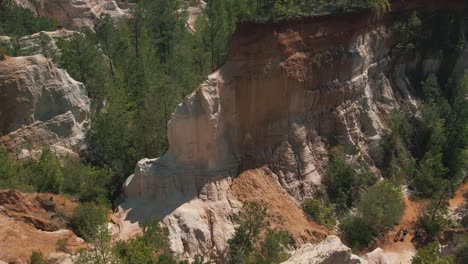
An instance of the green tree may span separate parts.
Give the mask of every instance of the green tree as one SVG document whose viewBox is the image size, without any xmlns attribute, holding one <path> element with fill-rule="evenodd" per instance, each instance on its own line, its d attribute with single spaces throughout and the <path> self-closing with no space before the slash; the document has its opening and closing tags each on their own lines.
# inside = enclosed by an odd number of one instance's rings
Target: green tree
<svg viewBox="0 0 468 264">
<path fill-rule="evenodd" d="M 206 14 L 208 18 L 208 23 L 207 32 L 209 40 L 208 44 L 211 51 L 211 68 L 212 70 L 219 66 L 223 62 L 226 55 L 227 55 L 228 43 L 228 39 L 230 36 L 227 13 L 226 8 L 226 1 L 220 0 L 211 0 L 206 10 Z"/>
<path fill-rule="evenodd" d="M 38 160 L 32 160 L 26 165 L 29 176 L 29 178 L 33 184 L 37 189 L 38 192 L 43 192 L 60 193 L 62 189 L 63 183 L 64 180 L 59 161 L 55 154 L 51 150 L 50 148 L 44 147 L 42 151 L 41 155 Z"/>
<path fill-rule="evenodd" d="M 363 220 L 372 230 L 381 230 L 393 226 L 399 222 L 404 212 L 405 206 L 402 192 L 399 186 L 394 185 L 392 182 L 384 180 L 384 181 L 369 188 L 365 194 L 361 196 L 357 204 L 357 208 L 360 213 Z"/>
<path fill-rule="evenodd" d="M 357 214 L 353 216 L 349 216 L 340 222 L 340 229 L 346 241 L 358 250 L 365 246 L 371 241 L 373 237 L 377 235 L 384 230 L 398 223 L 404 212 L 405 206 L 400 188 L 389 181 L 386 180 L 368 189 L 366 193 L 360 196 L 357 206 Z"/>
<path fill-rule="evenodd" d="M 375 176 L 368 172 L 364 162 L 357 162 L 356 166 L 356 170 L 361 172 L 360 173 L 356 173 L 355 169 L 344 160 L 343 154 L 338 153 L 331 156 L 329 165 L 325 173 L 325 183 L 328 196 L 331 202 L 335 204 L 339 214 L 346 212 L 347 208 L 351 207 L 354 201 L 358 198 L 360 189 L 371 185 L 376 182 Z"/>
<path fill-rule="evenodd" d="M 453 258 L 451 256 L 443 257 L 440 252 L 439 246 L 437 242 L 434 242 L 429 244 L 424 247 L 419 249 L 417 254 L 412 259 L 412 264 L 453 264 L 454 262 Z"/>
<path fill-rule="evenodd" d="M 31 10 L 24 8 L 15 5 L 14 1 L 8 0 L 0 1 L 0 35 L 10 35 L 19 37 L 32 34 L 41 31 L 48 31 L 55 30 L 58 24 L 57 22 L 49 18 L 42 16 L 35 16 Z"/>
<path fill-rule="evenodd" d="M 66 40 L 60 39 L 57 44 L 61 51 L 61 55 L 58 63 L 76 80 L 83 82 L 87 90 L 89 96 L 93 101 L 96 106 L 100 106 L 106 94 L 106 86 L 108 85 L 109 81 L 108 75 L 109 71 L 107 67 L 106 61 L 102 53 L 98 48 L 95 42 L 90 38 L 93 33 L 88 30 L 84 30 L 83 33 L 74 33 L 70 39 Z"/>
</svg>

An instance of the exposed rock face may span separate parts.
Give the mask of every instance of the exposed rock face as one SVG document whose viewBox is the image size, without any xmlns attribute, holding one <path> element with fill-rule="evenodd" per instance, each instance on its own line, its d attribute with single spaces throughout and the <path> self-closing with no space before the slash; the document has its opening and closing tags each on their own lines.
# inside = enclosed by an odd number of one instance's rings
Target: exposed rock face
<svg viewBox="0 0 468 264">
<path fill-rule="evenodd" d="M 15 0 L 17 5 L 31 10 L 37 15 L 45 16 L 56 19 L 63 27 L 71 29 L 78 29 L 82 27 L 88 27 L 92 28 L 94 24 L 101 14 L 107 14 L 116 19 L 120 19 L 124 18 L 129 7 L 128 1 L 84 0 L 67 0 L 63 1 L 45 0 L 41 0 L 37 1 L 33 0 Z"/>
<path fill-rule="evenodd" d="M 284 264 L 348 264 L 352 256 L 351 249 L 344 245 L 338 237 L 334 236 L 329 236 L 323 241 L 316 245 L 308 244 L 304 245 L 294 253 L 288 261 L 281 263 Z"/>
<path fill-rule="evenodd" d="M 231 50 L 226 64 L 208 77 L 204 83 L 178 106 L 168 125 L 169 151 L 158 159 L 140 161 L 133 175 L 128 178 L 124 186 L 124 201 L 121 205 L 123 209 L 131 209 L 128 218 L 134 220 L 149 217 L 160 218 L 170 228 L 172 248 L 177 254 L 192 256 L 196 254 L 217 255 L 225 249 L 225 244 L 210 241 L 227 240 L 233 227 L 225 215 L 238 210 L 237 201 L 243 202 L 242 193 L 236 192 L 232 186 L 236 176 L 249 169 L 264 167 L 268 168 L 268 176 L 293 199 L 293 204 L 312 196 L 322 189 L 322 179 L 330 148 L 338 144 L 355 146 L 358 152 L 378 175 L 377 165 L 382 162 L 382 148 L 379 143 L 386 126 L 389 111 L 404 106 L 407 111 L 416 111 L 417 105 L 410 92 L 412 88 L 407 73 L 416 69 L 425 62 L 425 73 L 437 71 L 441 58 L 432 55 L 428 61 L 420 53 L 410 61 L 391 60 L 394 43 L 391 27 L 369 14 L 349 14 L 337 16 L 328 16 L 274 24 L 240 24 L 233 38 Z M 208 241 L 208 246 L 198 241 Z M 210 219 L 218 221 L 215 225 Z"/>
<path fill-rule="evenodd" d="M 0 131 L 4 136 L 0 138 L 0 143 L 11 150 L 32 149 L 41 148 L 45 145 L 64 149 L 78 150 L 89 118 L 90 104 L 84 88 L 83 84 L 73 80 L 65 71 L 55 67 L 52 62 L 41 55 L 34 56 L 9 58 L 0 62 Z"/>
<path fill-rule="evenodd" d="M 53 31 L 44 31 L 30 35 L 19 38 L 15 43 L 11 37 L 4 36 L 0 36 L 0 46 L 10 46 L 16 45 L 18 50 L 17 52 L 19 55 L 26 56 L 42 54 L 51 54 L 55 55 L 61 53 L 57 46 L 58 39 L 62 38 L 67 40 L 69 38 L 76 32 L 63 29 Z"/>
</svg>

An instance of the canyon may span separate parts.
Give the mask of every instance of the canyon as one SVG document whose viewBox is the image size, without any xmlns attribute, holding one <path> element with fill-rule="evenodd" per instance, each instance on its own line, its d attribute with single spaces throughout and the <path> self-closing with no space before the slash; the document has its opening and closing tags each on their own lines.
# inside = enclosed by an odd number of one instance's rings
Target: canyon
<svg viewBox="0 0 468 264">
<path fill-rule="evenodd" d="M 262 172 L 278 190 L 270 200 L 279 199 L 298 206 L 305 198 L 314 197 L 324 191 L 322 181 L 330 153 L 339 145 L 352 146 L 357 152 L 348 154 L 348 158 L 364 160 L 376 177 L 380 177 L 379 165 L 382 161 L 383 149 L 380 141 L 388 126 L 388 115 L 394 109 L 401 109 L 411 115 L 417 115 L 418 105 L 412 94 L 411 72 L 420 72 L 424 75 L 438 72 L 441 66 L 446 63 L 440 52 L 417 52 L 409 58 L 400 59 L 394 50 L 397 42 L 391 27 L 391 16 L 396 13 L 407 18 L 414 8 L 432 4 L 444 8 L 461 8 L 466 4 L 461 1 L 450 1 L 445 4 L 431 2 L 415 1 L 410 4 L 393 8 L 389 14 L 379 17 L 367 12 L 333 15 L 270 23 L 240 22 L 232 39 L 230 52 L 226 64 L 213 73 L 177 107 L 168 124 L 169 151 L 158 159 L 142 159 L 123 187 L 123 196 L 118 209 L 127 212 L 126 221 L 134 222 L 149 218 L 160 219 L 170 230 L 171 249 L 179 256 L 190 259 L 197 255 L 209 256 L 215 262 L 226 249 L 226 241 L 233 234 L 234 226 L 229 216 L 238 211 L 245 195 L 253 199 L 264 196 L 263 185 L 241 185 L 246 173 L 250 174 L 260 168 Z M 453 75 L 460 77 L 466 70 L 466 49 L 455 64 Z M 295 243 L 316 242 L 328 232 L 317 232 L 318 228 L 306 240 L 303 235 L 295 236 Z M 274 209 L 268 208 L 269 217 L 275 223 Z"/>
<path fill-rule="evenodd" d="M 343 150 L 347 161 L 363 163 L 378 181 L 382 180 L 384 151 L 382 140 L 389 129 L 389 115 L 394 110 L 400 110 L 413 117 L 420 115 L 419 102 L 415 94 L 413 74 L 426 76 L 443 72 L 457 82 L 468 72 L 468 44 L 465 37 L 463 47 L 456 58 L 448 56 L 440 49 L 418 49 L 404 55 L 398 47 L 399 42 L 393 24 L 410 19 L 413 11 L 428 8 L 442 9 L 458 14 L 460 20 L 459 31 L 466 31 L 466 15 L 461 12 L 468 5 L 463 0 L 437 1 L 412 0 L 406 4 L 396 3 L 388 13 L 378 16 L 366 10 L 352 12 L 265 22 L 242 21 L 238 23 L 225 64 L 207 76 L 203 83 L 177 106 L 167 125 L 168 151 L 161 157 L 140 159 L 133 173 L 123 183 L 121 195 L 114 202 L 115 210 L 108 225 L 115 240 L 128 240 L 141 232 L 140 224 L 149 219 L 159 220 L 169 231 L 170 249 L 177 258 L 192 261 L 198 255 L 213 263 L 224 263 L 229 241 L 237 228 L 231 217 L 247 202 L 257 202 L 266 208 L 271 228 L 286 231 L 292 239 L 288 249 L 292 256 L 286 263 L 392 263 L 403 256 L 387 245 L 379 245 L 366 252 L 354 252 L 337 237 L 339 231 L 314 223 L 304 213 L 300 205 L 305 199 L 319 197 L 325 193 L 324 178 L 331 154 Z M 85 87 L 41 53 L 40 38 L 47 36 L 50 53 L 59 53 L 56 43 L 60 38 L 66 39 L 82 27 L 93 27 L 100 14 L 106 13 L 118 21 L 126 18 L 132 4 L 124 1 L 67 1 L 63 2 L 16 0 L 17 4 L 31 10 L 36 14 L 56 18 L 66 29 L 38 33 L 17 39 L 22 56 L 0 58 L 0 144 L 20 159 L 36 158 L 43 147 L 48 145 L 57 155 L 79 157 L 87 147 L 86 134 L 91 125 L 92 108 Z M 77 202 L 61 196 L 49 194 L 28 194 L 15 191 L 0 190 L 0 236 L 8 238 L 0 243 L 0 261 L 28 260 L 30 251 L 38 249 L 54 258 L 56 241 L 65 238 L 70 251 L 55 256 L 54 263 L 67 263 L 86 244 L 54 216 L 60 212 L 70 215 Z M 201 0 L 198 7 L 189 7 L 187 27 L 193 34 L 195 19 L 206 5 Z M 413 246 L 404 256 L 408 262 L 416 252 Z M 8 45 L 14 39 L 0 36 L 0 44 Z M 405 215 L 402 225 L 408 224 L 416 217 Z M 39 247 L 30 241 L 34 240 L 49 240 Z M 457 213 L 457 222 L 466 217 L 466 211 Z M 54 208 L 47 208 L 47 199 L 55 200 Z M 404 196 L 411 210 L 417 207 Z M 462 208 L 460 202 L 451 209 Z M 14 251 L 23 246 L 24 251 Z"/>
</svg>

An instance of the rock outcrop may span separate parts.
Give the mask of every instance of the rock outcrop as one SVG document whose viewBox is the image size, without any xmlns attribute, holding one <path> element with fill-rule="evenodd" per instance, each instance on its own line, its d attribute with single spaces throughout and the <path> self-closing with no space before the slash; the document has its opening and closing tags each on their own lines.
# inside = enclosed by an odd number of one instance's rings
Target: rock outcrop
<svg viewBox="0 0 468 264">
<path fill-rule="evenodd" d="M 91 0 L 67 0 L 63 1 L 45 0 L 15 0 L 17 5 L 31 10 L 35 15 L 46 16 L 55 19 L 63 26 L 69 29 L 77 30 L 82 27 L 86 27 L 93 28 L 96 21 L 102 14 L 107 14 L 118 20 L 126 17 L 128 9 L 131 5 L 127 0 L 119 1 Z"/>
<path fill-rule="evenodd" d="M 304 245 L 293 253 L 289 260 L 282 263 L 283 264 L 354 264 L 361 263 L 360 260 L 351 254 L 351 249 L 343 244 L 339 238 L 335 236 L 330 236 L 318 244 L 314 245 L 310 244 L 306 244 Z"/>
<path fill-rule="evenodd" d="M 51 55 L 51 57 L 60 54 L 60 50 L 57 46 L 57 41 L 60 39 L 68 40 L 71 36 L 77 32 L 64 29 L 53 31 L 43 31 L 16 39 L 6 36 L 0 36 L 0 46 L 8 47 L 8 48 L 17 50 L 15 52 L 16 56 L 26 56 L 37 55 L 41 54 L 46 56 Z"/>
<path fill-rule="evenodd" d="M 41 55 L 22 57 L 8 57 L 0 62 L 0 133 L 4 135 L 0 139 L 0 144 L 17 153 L 23 149 L 28 150 L 41 149 L 45 144 L 60 151 L 68 152 L 72 151 L 79 152 L 86 127 L 89 119 L 90 103 L 83 85 L 70 77 L 65 71 L 54 66 L 52 62 Z"/>
<path fill-rule="evenodd" d="M 396 45 L 392 29 L 385 17 L 378 18 L 366 12 L 318 17 L 275 23 L 241 23 L 232 39 L 232 45 L 226 64 L 215 72 L 177 107 L 168 124 L 169 151 L 160 158 L 142 160 L 124 185 L 122 209 L 129 210 L 128 219 L 135 221 L 150 217 L 162 219 L 171 232 L 172 250 L 187 258 L 196 254 L 217 255 L 225 249 L 225 244 L 215 241 L 226 241 L 234 228 L 226 215 L 238 210 L 243 194 L 234 192 L 233 184 L 241 173 L 265 166 L 268 176 L 292 201 L 293 205 L 322 191 L 322 179 L 330 150 L 337 145 L 353 146 L 358 152 L 353 155 L 366 161 L 374 172 L 379 175 L 378 165 L 382 162 L 381 136 L 387 128 L 387 116 L 394 109 L 401 108 L 414 113 L 418 104 L 411 94 L 412 88 L 409 73 L 418 69 L 426 61 L 425 74 L 438 70 L 441 58 L 416 54 L 411 59 L 396 60 L 392 49 Z M 463 7 L 464 1 L 449 1 Z"/>
</svg>

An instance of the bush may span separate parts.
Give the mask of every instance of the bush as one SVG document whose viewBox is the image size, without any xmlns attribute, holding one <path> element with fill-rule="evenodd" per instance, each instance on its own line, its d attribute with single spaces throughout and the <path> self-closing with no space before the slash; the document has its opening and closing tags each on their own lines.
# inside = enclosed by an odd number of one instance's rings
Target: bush
<svg viewBox="0 0 468 264">
<path fill-rule="evenodd" d="M 62 252 L 67 252 L 67 238 L 61 238 L 57 240 L 56 246 L 56 250 Z"/>
<path fill-rule="evenodd" d="M 357 215 L 348 217 L 343 220 L 340 225 L 340 229 L 347 242 L 351 244 L 352 247 L 359 249 L 365 246 L 367 246 L 374 236 L 388 228 L 398 223 L 404 212 L 405 205 L 402 199 L 402 194 L 400 189 L 391 182 L 386 180 L 381 183 L 369 188 L 367 192 L 361 196 L 357 205 Z"/>
<path fill-rule="evenodd" d="M 172 258 L 168 238 L 169 232 L 167 228 L 162 228 L 158 223 L 153 221 L 153 222 L 144 223 L 143 230 L 143 234 L 127 241 L 122 241 L 117 243 L 114 250 L 121 263 L 172 263 L 178 263 Z"/>
<path fill-rule="evenodd" d="M 363 247 L 367 246 L 372 239 L 375 232 L 375 230 L 372 230 L 368 225 L 362 218 L 354 216 L 350 216 L 342 220 L 340 224 L 340 228 L 341 232 L 345 239 L 352 247 L 356 249 L 360 249 Z"/>
<path fill-rule="evenodd" d="M 443 230 L 447 227 L 449 223 L 448 222 L 443 215 L 439 214 L 434 215 L 434 217 L 427 213 L 423 214 L 423 215 L 419 216 L 417 222 L 418 226 L 422 229 L 423 233 L 421 235 L 422 240 L 426 242 L 431 241 L 433 241 L 436 236 Z"/>
<path fill-rule="evenodd" d="M 254 202 L 246 202 L 240 213 L 232 218 L 237 225 L 238 223 L 234 236 L 228 240 L 229 249 L 228 256 L 228 263 L 279 263 L 288 258 L 285 249 L 290 237 L 284 232 L 268 229 L 269 224 L 266 218 L 267 217 L 266 210 L 262 205 Z"/>
<path fill-rule="evenodd" d="M 419 249 L 416 255 L 412 259 L 412 264 L 453 264 L 454 262 L 453 258 L 450 256 L 443 257 L 440 252 L 438 243 L 436 242 L 432 242 L 434 243 L 429 244 L 424 247 Z"/>
<path fill-rule="evenodd" d="M 30 178 L 32 182 L 36 187 L 38 192 L 49 192 L 57 194 L 61 192 L 64 180 L 59 161 L 53 152 L 48 148 L 43 148 L 40 158 L 36 161 L 33 160 L 29 162 L 28 167 L 28 171 L 31 175 Z"/>
<path fill-rule="evenodd" d="M 405 206 L 402 193 L 400 188 L 389 181 L 384 181 L 368 189 L 365 195 L 361 196 L 357 204 L 357 208 L 364 222 L 373 230 L 379 231 L 397 224 L 401 218 L 404 212 Z"/>
<path fill-rule="evenodd" d="M 336 223 L 336 221 L 334 217 L 334 208 L 330 206 L 327 206 L 323 201 L 316 199 L 306 199 L 303 204 L 302 206 L 304 211 L 312 220 L 317 222 L 328 227 L 328 228 L 332 228 Z"/>
<path fill-rule="evenodd" d="M 108 171 L 85 164 L 83 164 L 80 160 L 72 158 L 64 158 L 63 163 L 62 172 L 64 176 L 64 182 L 63 191 L 68 194 L 77 195 L 81 202 L 88 202 L 102 200 L 106 200 L 113 191 L 111 187 L 111 177 Z"/>
<path fill-rule="evenodd" d="M 70 220 L 70 223 L 72 227 L 77 234 L 88 242 L 93 242 L 96 238 L 95 236 L 98 232 L 98 227 L 106 223 L 107 219 L 107 207 L 93 203 L 83 203 L 76 207 Z"/>
<path fill-rule="evenodd" d="M 355 169 L 348 164 L 340 154 L 335 154 L 330 159 L 330 163 L 325 173 L 325 183 L 327 192 L 331 202 L 335 204 L 338 212 L 343 213 L 352 206 L 353 202 L 358 198 L 360 189 L 375 183 L 375 176 L 368 172 L 366 165 L 362 162 L 358 162 Z M 361 172 L 359 174 L 355 171 Z"/>
<path fill-rule="evenodd" d="M 30 260 L 31 264 L 46 264 L 46 262 L 42 253 L 41 252 L 33 251 Z"/>
</svg>

